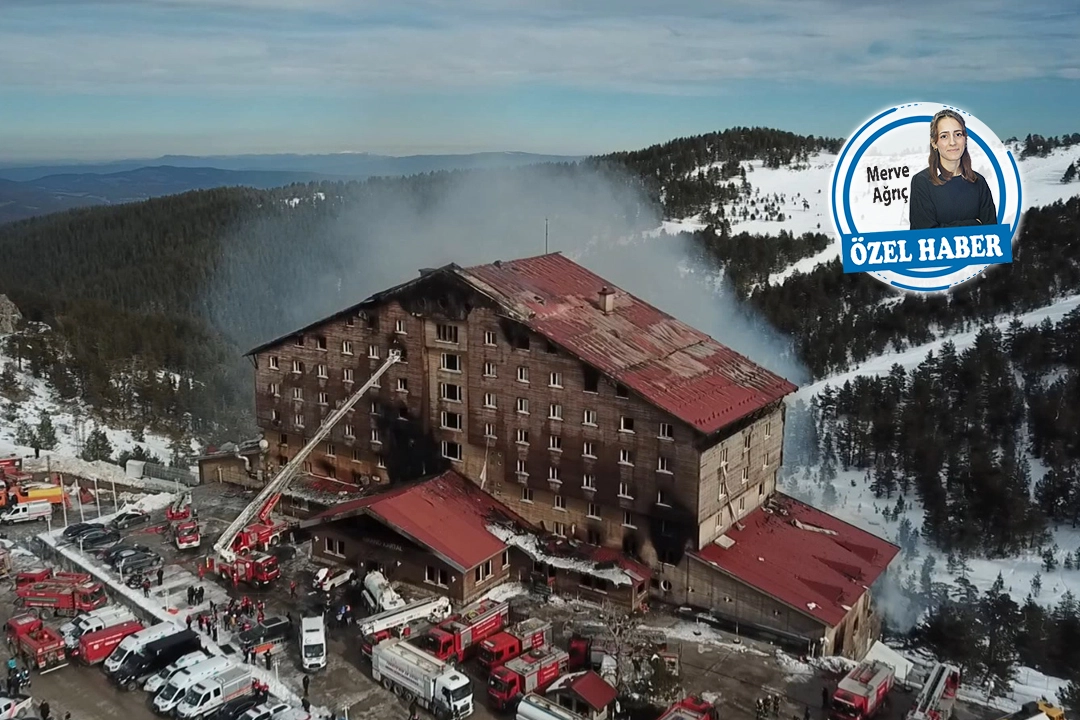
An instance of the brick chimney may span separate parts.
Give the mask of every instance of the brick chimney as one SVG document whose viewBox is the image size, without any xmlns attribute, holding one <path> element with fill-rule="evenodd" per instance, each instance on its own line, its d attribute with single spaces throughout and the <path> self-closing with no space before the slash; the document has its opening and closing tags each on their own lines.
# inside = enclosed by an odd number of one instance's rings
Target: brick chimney
<svg viewBox="0 0 1080 720">
<path fill-rule="evenodd" d="M 610 314 L 614 309 L 615 292 L 606 286 L 605 286 L 600 289 L 598 296 L 599 302 L 599 308 L 606 314 Z"/>
</svg>

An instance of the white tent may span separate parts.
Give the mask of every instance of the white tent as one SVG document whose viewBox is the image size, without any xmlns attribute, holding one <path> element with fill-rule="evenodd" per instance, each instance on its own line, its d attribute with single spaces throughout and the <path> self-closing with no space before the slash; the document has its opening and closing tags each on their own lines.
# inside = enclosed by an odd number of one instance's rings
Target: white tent
<svg viewBox="0 0 1080 720">
<path fill-rule="evenodd" d="M 866 655 L 863 661 L 880 661 L 894 668 L 897 682 L 905 684 L 914 679 L 911 674 L 915 664 L 905 658 L 878 640 L 873 645 Z"/>
</svg>

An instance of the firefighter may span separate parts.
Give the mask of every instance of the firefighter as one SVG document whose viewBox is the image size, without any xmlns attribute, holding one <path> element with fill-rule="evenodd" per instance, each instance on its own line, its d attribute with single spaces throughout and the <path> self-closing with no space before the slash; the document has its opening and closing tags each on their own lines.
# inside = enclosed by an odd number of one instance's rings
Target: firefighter
<svg viewBox="0 0 1080 720">
<path fill-rule="evenodd" d="M 828 710 L 830 703 L 830 696 L 829 691 L 827 686 L 822 687 L 822 709 Z"/>
</svg>

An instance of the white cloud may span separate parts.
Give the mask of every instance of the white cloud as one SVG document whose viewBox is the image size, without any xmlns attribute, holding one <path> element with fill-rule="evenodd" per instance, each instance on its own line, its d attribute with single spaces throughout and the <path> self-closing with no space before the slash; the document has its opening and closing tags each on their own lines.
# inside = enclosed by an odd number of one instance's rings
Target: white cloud
<svg viewBox="0 0 1080 720">
<path fill-rule="evenodd" d="M 0 86 L 92 90 L 107 88 L 178 91 L 194 87 L 235 91 L 247 88 L 475 88 L 531 82 L 585 88 L 679 93 L 712 92 L 725 81 L 750 79 L 868 84 L 925 79 L 928 85 L 1042 78 L 1075 78 L 1080 64 L 1080 14 L 1053 0 L 1033 0 L 1019 5 L 1005 0 L 961 0 L 943 5 L 938 1 L 774 0 L 691 1 L 604 0 L 585 4 L 568 0 L 423 0 L 406 4 L 407 20 L 399 3 L 335 0 L 81 0 L 7 0 L 5 29 L 0 29 Z M 131 10 L 122 23 L 62 21 L 64 4 L 80 15 Z"/>
</svg>

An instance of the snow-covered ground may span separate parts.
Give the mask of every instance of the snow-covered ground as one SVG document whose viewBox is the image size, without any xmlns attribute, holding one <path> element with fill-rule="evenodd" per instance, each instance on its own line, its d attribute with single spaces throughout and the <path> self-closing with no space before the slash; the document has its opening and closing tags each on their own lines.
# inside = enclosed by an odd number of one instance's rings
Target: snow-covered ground
<svg viewBox="0 0 1080 720">
<path fill-rule="evenodd" d="M 118 466 L 102 462 L 88 464 L 78 459 L 84 442 L 95 426 L 104 432 L 113 448 L 114 456 L 140 446 L 167 463 L 171 455 L 169 438 L 147 432 L 143 441 L 136 442 L 131 431 L 114 429 L 94 423 L 87 408 L 78 402 L 61 402 L 46 380 L 33 377 L 29 372 L 17 370 L 17 362 L 0 352 L 0 371 L 8 363 L 14 369 L 20 386 L 27 394 L 26 398 L 15 404 L 15 421 L 11 422 L 5 417 L 0 421 L 0 457 L 15 455 L 25 458 L 34 458 L 34 449 L 16 443 L 17 426 L 21 422 L 34 429 L 43 414 L 50 417 L 55 428 L 58 444 L 54 450 L 42 452 L 38 463 L 31 460 L 24 463 L 30 471 L 47 469 L 75 474 L 104 481 L 113 480 L 119 481 L 124 478 L 124 470 Z M 0 414 L 7 409 L 9 402 L 0 397 Z M 198 453 L 200 449 L 193 440 L 191 448 L 192 453 Z M 1 348 L 4 336 L 0 336 Z"/>
<path fill-rule="evenodd" d="M 819 153 L 810 157 L 808 164 L 796 167 L 766 168 L 762 161 L 743 162 L 747 180 L 752 188 L 751 198 L 760 206 L 764 201 L 773 205 L 784 215 L 784 220 L 741 220 L 741 213 L 748 205 L 744 198 L 724 208 L 726 217 L 732 222 L 731 231 L 775 235 L 784 230 L 798 236 L 810 232 L 818 232 L 830 235 L 834 233 L 828 208 L 829 190 L 836 154 Z M 1017 161 L 1023 181 L 1023 208 L 1039 207 L 1080 195 L 1080 182 L 1060 183 L 1069 164 L 1080 159 L 1080 147 L 1054 150 L 1045 157 L 1032 157 Z M 812 257 L 797 261 L 787 268 L 770 276 L 770 284 L 778 284 L 797 272 L 808 273 L 818 265 L 839 257 L 838 245 L 832 245 Z M 648 234 L 656 236 L 662 233 L 692 232 L 705 228 L 699 216 L 689 218 L 665 220 L 662 226 Z M 1018 158 L 1020 149 L 1013 146 L 1012 151 Z"/>
</svg>

